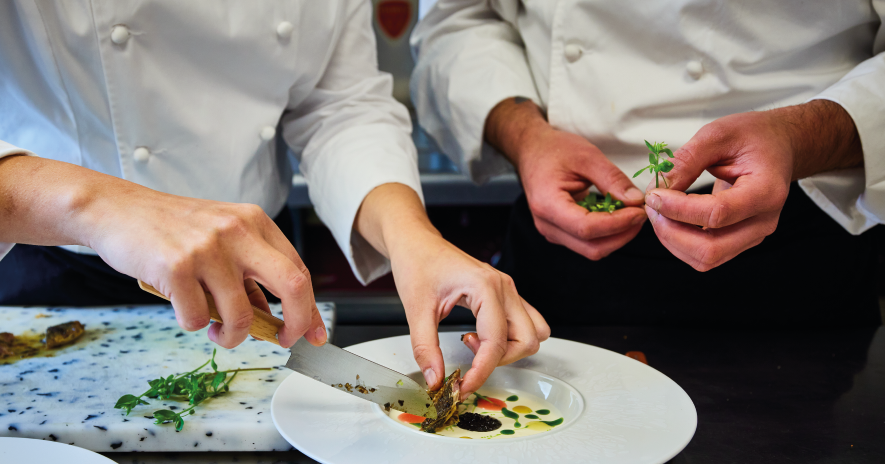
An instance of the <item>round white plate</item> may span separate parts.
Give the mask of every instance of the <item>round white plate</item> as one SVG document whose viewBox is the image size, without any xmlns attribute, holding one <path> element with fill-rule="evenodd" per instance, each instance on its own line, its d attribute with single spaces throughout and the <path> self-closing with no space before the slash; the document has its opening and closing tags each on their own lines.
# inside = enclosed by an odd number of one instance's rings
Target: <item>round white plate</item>
<svg viewBox="0 0 885 464">
<path fill-rule="evenodd" d="M 342 464 L 355 462 L 421 464 L 524 462 L 555 463 L 658 464 L 668 461 L 686 446 L 694 434 L 697 423 L 696 410 L 688 395 L 674 382 L 653 368 L 620 354 L 585 344 L 552 338 L 542 343 L 538 354 L 497 370 L 487 385 L 525 380 L 516 387 L 546 396 L 566 415 L 566 422 L 550 431 L 527 437 L 490 440 L 470 440 L 442 437 L 413 430 L 390 419 L 379 406 L 332 388 L 299 374 L 293 374 L 280 384 L 272 400 L 271 410 L 275 425 L 285 439 L 307 456 L 326 464 Z M 409 336 L 401 336 L 354 345 L 346 350 L 411 376 L 417 374 L 418 367 L 412 356 Z M 459 333 L 441 333 L 439 339 L 448 372 L 458 364 L 465 373 L 474 355 L 461 343 Z M 532 372 L 516 375 L 521 368 Z"/>
<path fill-rule="evenodd" d="M 0 437 L 0 461 L 12 463 L 45 464 L 116 464 L 111 460 L 94 452 L 81 448 L 61 443 L 36 439 Z"/>
</svg>

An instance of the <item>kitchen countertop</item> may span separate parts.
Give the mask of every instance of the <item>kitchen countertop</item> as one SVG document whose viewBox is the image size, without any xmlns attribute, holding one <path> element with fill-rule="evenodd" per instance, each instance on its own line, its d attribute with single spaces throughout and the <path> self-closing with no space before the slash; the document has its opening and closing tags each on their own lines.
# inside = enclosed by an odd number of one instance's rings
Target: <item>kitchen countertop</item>
<svg viewBox="0 0 885 464">
<path fill-rule="evenodd" d="M 646 354 L 649 364 L 670 377 L 685 389 L 695 403 L 698 413 L 698 429 L 689 446 L 669 462 L 676 464 L 697 462 L 750 463 L 812 462 L 817 463 L 885 463 L 885 328 L 814 330 L 737 330 L 698 328 L 584 327 L 553 327 L 553 336 L 598 346 L 618 352 L 641 351 Z M 298 451 L 276 452 L 159 453 L 102 453 L 117 462 L 128 463 L 188 462 L 193 463 L 314 463 Z M 400 324 L 366 326 L 336 325 L 334 342 L 340 346 L 409 333 L 406 325 Z M 440 330 L 469 331 L 471 326 L 442 326 Z M 0 434 L 13 436 L 1 428 Z"/>
<path fill-rule="evenodd" d="M 233 350 L 220 349 L 215 358 L 220 370 L 267 367 L 272 370 L 240 372 L 231 384 L 230 392 L 209 400 L 197 407 L 195 415 L 186 417 L 184 429 L 177 433 L 171 424 L 155 425 L 151 415 L 154 410 L 170 406 L 185 409 L 187 404 L 168 400 L 146 399 L 151 404 L 139 406 L 128 417 L 113 407 L 119 397 L 125 394 L 140 394 L 149 388 L 147 380 L 190 371 L 209 359 L 215 345 L 206 338 L 206 329 L 190 333 L 179 329 L 170 305 L 134 307 L 81 309 L 41 308 L 0 308 L 0 330 L 19 335 L 29 330 L 44 332 L 46 327 L 75 320 L 85 325 L 86 333 L 73 344 L 51 351 L 53 356 L 27 358 L 0 367 L 0 436 L 46 439 L 71 444 L 95 451 L 263 451 L 288 450 L 292 447 L 277 433 L 270 416 L 270 401 L 277 386 L 291 371 L 283 367 L 288 358 L 288 350 L 250 338 Z M 334 303 L 317 303 L 329 331 L 333 337 Z M 271 305 L 272 311 L 279 316 L 281 312 L 279 305 Z"/>
</svg>

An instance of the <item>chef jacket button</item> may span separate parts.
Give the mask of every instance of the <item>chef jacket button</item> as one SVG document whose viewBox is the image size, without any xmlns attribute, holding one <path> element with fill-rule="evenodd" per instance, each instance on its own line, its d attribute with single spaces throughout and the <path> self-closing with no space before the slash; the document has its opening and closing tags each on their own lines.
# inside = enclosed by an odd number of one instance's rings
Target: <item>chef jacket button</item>
<svg viewBox="0 0 885 464">
<path fill-rule="evenodd" d="M 574 43 L 570 43 L 565 46 L 564 51 L 565 58 L 571 63 L 573 63 L 582 57 L 583 51 L 582 47 L 578 44 Z"/>
<path fill-rule="evenodd" d="M 275 135 L 275 128 L 271 126 L 267 126 L 263 128 L 262 127 L 260 134 L 261 139 L 265 141 L 269 141 L 273 139 Z"/>
<path fill-rule="evenodd" d="M 283 21 L 277 26 L 276 30 L 277 34 L 280 39 L 288 39 L 291 35 L 294 28 L 293 24 L 287 21 Z"/>
<path fill-rule="evenodd" d="M 689 61 L 686 65 L 686 71 L 692 79 L 696 80 L 700 79 L 704 72 L 703 66 L 701 62 L 692 60 L 694 61 Z"/>
<path fill-rule="evenodd" d="M 148 160 L 150 156 L 150 152 L 148 148 L 144 147 L 137 147 L 133 152 L 133 158 L 137 161 L 143 163 Z"/>
<path fill-rule="evenodd" d="M 127 42 L 130 36 L 130 32 L 127 26 L 123 25 L 116 25 L 112 27 L 111 35 L 111 39 L 114 44 L 121 45 Z"/>
</svg>

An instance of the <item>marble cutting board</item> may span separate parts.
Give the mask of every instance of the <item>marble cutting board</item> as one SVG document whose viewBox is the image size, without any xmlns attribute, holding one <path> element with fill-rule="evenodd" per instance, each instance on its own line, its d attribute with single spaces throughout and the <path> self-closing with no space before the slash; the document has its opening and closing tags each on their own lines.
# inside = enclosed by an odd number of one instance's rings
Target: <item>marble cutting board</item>
<svg viewBox="0 0 885 464">
<path fill-rule="evenodd" d="M 186 332 L 178 327 L 170 305 L 84 309 L 70 308 L 36 308 L 0 307 L 0 330 L 18 335 L 28 330 L 43 332 L 47 327 L 75 320 L 84 324 L 86 332 L 76 343 L 54 351 L 52 357 L 35 357 L 0 366 L 0 436 L 44 439 L 67 443 L 98 452 L 163 451 L 277 451 L 292 449 L 275 429 L 270 414 L 270 402 L 275 389 L 291 372 L 283 366 L 288 358 L 288 351 L 270 343 L 257 341 L 251 338 L 232 350 L 224 350 L 207 339 L 205 330 Z M 216 361 L 220 370 L 251 367 L 272 367 L 269 371 L 241 372 L 231 384 L 231 391 L 198 406 L 195 415 L 186 417 L 183 430 L 177 433 L 171 424 L 157 425 L 148 417 L 156 409 L 174 406 L 183 409 L 187 404 L 166 400 L 148 399 L 150 405 L 137 407 L 128 417 L 113 407 L 119 397 L 128 393 L 140 394 L 148 389 L 148 379 L 190 371 L 209 359 L 213 348 L 218 348 Z M 317 303 L 331 339 L 334 333 L 334 303 Z M 281 318 L 280 305 L 270 305 L 274 314 Z"/>
</svg>

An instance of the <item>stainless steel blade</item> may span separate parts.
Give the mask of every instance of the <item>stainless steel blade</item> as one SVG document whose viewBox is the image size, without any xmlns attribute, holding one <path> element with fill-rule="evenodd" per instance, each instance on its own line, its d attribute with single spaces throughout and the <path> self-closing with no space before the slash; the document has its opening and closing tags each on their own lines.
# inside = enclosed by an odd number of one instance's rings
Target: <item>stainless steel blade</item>
<svg viewBox="0 0 885 464">
<path fill-rule="evenodd" d="M 401 411 L 433 419 L 438 415 L 427 392 L 416 382 L 407 376 L 342 349 L 329 343 L 317 348 L 302 338 L 291 347 L 291 354 L 286 367 L 325 384 L 360 398 Z"/>
</svg>

